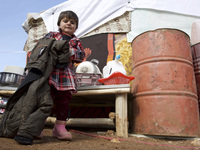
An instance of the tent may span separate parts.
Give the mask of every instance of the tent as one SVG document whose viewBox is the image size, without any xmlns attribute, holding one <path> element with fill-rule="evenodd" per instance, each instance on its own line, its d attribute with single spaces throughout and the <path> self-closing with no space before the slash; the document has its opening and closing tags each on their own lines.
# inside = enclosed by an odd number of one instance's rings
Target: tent
<svg viewBox="0 0 200 150">
<path fill-rule="evenodd" d="M 122 61 L 129 75 L 131 74 L 131 64 L 130 62 L 132 53 L 131 52 L 131 44 L 132 40 L 140 34 L 144 32 L 149 30 L 153 30 L 159 28 L 173 28 L 182 30 L 188 34 L 191 38 L 191 29 L 192 23 L 200 18 L 200 11 L 198 8 L 200 1 L 196 0 L 186 1 L 188 0 L 178 0 L 175 2 L 171 0 L 167 0 L 163 1 L 159 0 L 154 1 L 144 0 L 109 0 L 111 1 L 103 0 L 89 0 L 85 1 L 79 0 L 69 0 L 40 13 L 29 13 L 26 21 L 24 22 L 23 27 L 28 34 L 28 38 L 24 48 L 24 50 L 28 52 L 31 51 L 38 39 L 44 36 L 47 32 L 52 31 L 57 31 L 57 18 L 61 11 L 66 10 L 71 10 L 77 13 L 79 17 L 79 27 L 75 34 L 81 38 L 96 36 L 99 34 L 114 34 L 114 46 L 112 51 L 109 55 L 109 48 L 108 50 L 107 59 L 102 61 L 105 63 L 100 64 L 100 70 L 105 65 L 107 61 L 114 59 L 115 55 L 117 50 L 120 55 L 124 55 L 128 56 L 128 60 L 126 57 L 122 57 Z M 98 49 L 94 51 L 98 52 Z M 103 56 L 98 59 L 102 59 Z"/>
<path fill-rule="evenodd" d="M 181 30 L 188 34 L 192 39 L 191 31 L 193 22 L 200 20 L 200 11 L 198 7 L 200 4 L 200 0 L 179 0 L 175 1 L 171 0 L 156 0 L 152 1 L 146 0 L 99 0 L 89 0 L 85 1 L 81 0 L 69 0 L 42 12 L 38 13 L 32 13 L 28 14 L 27 20 L 23 23 L 23 27 L 28 34 L 28 38 L 24 48 L 24 50 L 28 52 L 31 51 L 37 40 L 43 36 L 50 31 L 58 31 L 57 22 L 57 18 L 61 11 L 67 10 L 71 10 L 77 13 L 79 17 L 79 27 L 75 34 L 81 39 L 87 38 L 101 34 L 114 34 L 113 47 L 112 54 L 109 55 L 109 48 L 108 50 L 107 59 L 104 61 L 109 61 L 115 58 L 115 54 L 128 55 L 128 59 L 122 56 L 122 62 L 126 67 L 129 76 L 131 72 L 131 65 L 130 61 L 131 57 L 131 44 L 132 40 L 140 34 L 146 31 L 153 30 L 159 28 L 173 28 Z M 99 69 L 101 69 L 106 62 L 104 62 Z M 194 44 L 200 41 L 200 39 L 196 40 Z M 105 56 L 102 56 L 100 59 Z"/>
<path fill-rule="evenodd" d="M 191 1 L 183 0 L 176 0 L 175 2 L 172 0 L 163 0 L 165 1 L 159 0 L 150 1 L 148 0 L 109 0 L 111 1 L 103 0 L 100 1 L 96 0 L 89 0 L 85 1 L 77 0 L 69 0 L 65 2 L 51 8 L 41 13 L 40 15 L 44 21 L 48 31 L 57 31 L 57 26 L 56 24 L 59 13 L 64 10 L 69 10 L 69 9 L 77 13 L 80 19 L 80 24 L 79 28 L 76 33 L 77 36 L 80 37 L 100 26 L 109 21 L 124 14 L 126 11 L 130 11 L 134 12 L 134 10 L 141 8 L 157 10 L 171 12 L 185 15 L 196 16 L 200 17 L 200 11 L 198 7 L 200 3 L 198 0 L 189 0 Z M 23 27 L 27 28 L 26 26 Z"/>
</svg>

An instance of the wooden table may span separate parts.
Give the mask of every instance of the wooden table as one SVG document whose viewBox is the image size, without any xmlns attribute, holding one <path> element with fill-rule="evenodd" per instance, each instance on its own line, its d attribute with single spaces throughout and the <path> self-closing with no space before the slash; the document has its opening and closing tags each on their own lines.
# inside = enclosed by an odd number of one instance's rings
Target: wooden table
<svg viewBox="0 0 200 150">
<path fill-rule="evenodd" d="M 119 137 L 127 138 L 128 136 L 128 118 L 127 107 L 128 99 L 128 95 L 130 92 L 130 85 L 128 84 L 121 84 L 117 85 L 103 85 L 93 86 L 79 87 L 77 93 L 73 94 L 72 98 L 75 99 L 85 99 L 92 100 L 98 98 L 99 98 L 103 101 L 110 100 L 114 98 L 115 104 L 115 121 L 116 135 Z M 0 96 L 8 97 L 9 96 L 15 92 L 15 90 L 7 90 L 9 89 L 3 90 L 1 86 L 0 89 Z"/>
</svg>

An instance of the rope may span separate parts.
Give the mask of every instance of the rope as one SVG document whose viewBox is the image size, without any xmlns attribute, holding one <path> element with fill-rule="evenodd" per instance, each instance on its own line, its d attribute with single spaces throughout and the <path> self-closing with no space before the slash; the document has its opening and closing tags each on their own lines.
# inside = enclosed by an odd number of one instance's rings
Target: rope
<svg viewBox="0 0 200 150">
<path fill-rule="evenodd" d="M 174 148 L 187 149 L 195 149 L 200 148 L 200 147 L 196 147 L 184 146 L 168 145 L 169 144 L 161 144 L 146 142 L 133 140 L 131 139 L 127 139 L 117 138 L 119 141 L 132 141 L 132 142 L 144 144 L 154 146 L 159 146 L 170 147 Z M 94 137 L 101 138 L 108 140 L 116 139 L 116 138 L 103 136 L 96 135 L 88 133 L 87 133 L 80 131 L 74 130 L 70 130 L 70 132 L 78 133 L 81 134 Z"/>
</svg>

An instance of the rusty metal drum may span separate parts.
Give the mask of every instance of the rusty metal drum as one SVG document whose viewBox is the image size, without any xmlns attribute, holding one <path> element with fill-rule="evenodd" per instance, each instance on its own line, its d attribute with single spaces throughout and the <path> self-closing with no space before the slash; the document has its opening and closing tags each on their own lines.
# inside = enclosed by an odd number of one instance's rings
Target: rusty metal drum
<svg viewBox="0 0 200 150">
<path fill-rule="evenodd" d="M 179 30 L 171 29 L 157 29 L 157 30 L 145 32 L 136 37 L 132 42 L 132 57 L 133 65 L 132 74 L 135 78 L 131 85 L 131 90 L 133 97 L 133 122 L 131 125 L 132 132 L 136 134 L 170 136 L 195 137 L 197 136 L 198 124 L 199 119 L 198 110 L 197 93 L 195 77 L 193 68 L 193 64 L 189 36 L 185 33 Z"/>
<path fill-rule="evenodd" d="M 191 48 L 193 61 L 194 69 L 195 77 L 196 81 L 197 89 L 198 103 L 200 107 L 200 43 L 198 43 L 191 46 Z M 199 113 L 200 115 L 200 112 Z"/>
</svg>

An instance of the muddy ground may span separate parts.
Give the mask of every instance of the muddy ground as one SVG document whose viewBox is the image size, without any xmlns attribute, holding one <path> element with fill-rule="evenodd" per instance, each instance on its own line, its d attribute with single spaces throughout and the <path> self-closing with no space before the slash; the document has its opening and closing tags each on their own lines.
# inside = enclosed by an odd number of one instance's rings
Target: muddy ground
<svg viewBox="0 0 200 150">
<path fill-rule="evenodd" d="M 117 138 L 115 135 L 114 129 L 98 129 L 84 128 L 80 128 L 68 129 L 72 133 L 73 139 L 72 141 L 61 141 L 56 139 L 52 137 L 52 131 L 53 125 L 49 125 L 45 126 L 43 139 L 34 140 L 34 144 L 26 146 L 27 145 L 20 145 L 12 139 L 4 138 L 0 138 L 0 150 L 177 150 L 194 149 L 192 150 L 200 149 L 200 140 L 197 138 L 191 138 L 187 139 L 162 137 L 153 137 L 141 135 L 142 136 L 130 134 L 128 138 Z"/>
</svg>

